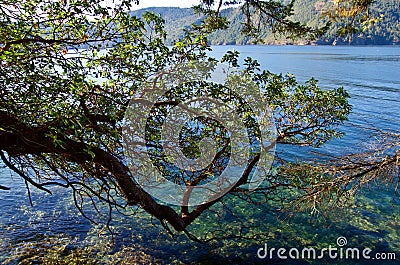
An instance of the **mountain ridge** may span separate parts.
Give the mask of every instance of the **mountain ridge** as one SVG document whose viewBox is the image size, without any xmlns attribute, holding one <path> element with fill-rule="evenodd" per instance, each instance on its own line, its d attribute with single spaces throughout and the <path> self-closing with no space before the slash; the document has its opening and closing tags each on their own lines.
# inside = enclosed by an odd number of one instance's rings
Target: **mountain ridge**
<svg viewBox="0 0 400 265">
<path fill-rule="evenodd" d="M 400 45 L 400 0 L 385 0 L 377 1 L 371 8 L 371 14 L 376 17 L 380 17 L 382 20 L 371 27 L 367 27 L 364 31 L 353 36 L 350 44 L 355 45 Z M 162 16 L 165 21 L 165 27 L 167 34 L 167 43 L 172 44 L 183 36 L 183 29 L 189 28 L 192 23 L 199 24 L 205 16 L 195 14 L 193 8 L 165 7 L 152 7 L 131 11 L 131 14 L 139 17 L 146 12 L 153 12 Z M 219 30 L 211 34 L 208 38 L 210 45 L 241 45 L 254 44 L 256 39 L 243 35 L 241 32 L 244 16 L 238 8 L 229 8 L 221 11 L 221 15 L 226 16 L 231 26 L 226 30 Z M 333 25 L 326 35 L 314 41 L 309 41 L 300 39 L 296 40 L 290 40 L 274 34 L 265 29 L 260 32 L 259 37 L 264 44 L 277 45 L 293 44 L 298 45 L 312 44 L 317 45 L 348 45 L 349 41 L 345 38 L 336 35 L 339 25 Z M 321 18 L 320 8 L 327 0 L 302 0 L 294 6 L 295 11 L 294 20 L 306 23 L 313 27 L 321 26 L 326 22 Z"/>
</svg>

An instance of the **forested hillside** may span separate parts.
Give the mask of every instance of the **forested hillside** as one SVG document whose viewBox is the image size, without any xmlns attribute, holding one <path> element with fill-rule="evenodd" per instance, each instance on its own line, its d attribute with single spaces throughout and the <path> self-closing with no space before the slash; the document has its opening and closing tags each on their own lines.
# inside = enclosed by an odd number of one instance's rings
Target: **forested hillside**
<svg viewBox="0 0 400 265">
<path fill-rule="evenodd" d="M 371 16 L 378 18 L 376 24 L 362 26 L 362 31 L 351 37 L 351 44 L 362 45 L 396 45 L 400 44 L 400 0 L 384 0 L 380 1 L 376 1 L 371 9 Z M 167 40 L 170 44 L 184 34 L 182 29 L 188 27 L 193 23 L 200 23 L 203 17 L 194 13 L 193 9 L 188 8 L 164 7 L 149 8 L 133 11 L 134 15 L 139 16 L 146 11 L 151 11 L 161 15 L 166 20 Z M 218 31 L 212 34 L 209 38 L 210 43 L 214 45 L 222 45 L 235 44 L 239 45 L 255 43 L 255 39 L 247 37 L 240 33 L 244 16 L 239 9 L 230 8 L 222 10 L 222 14 L 227 17 L 231 24 L 228 30 Z M 312 42 L 304 40 L 288 40 L 279 35 L 275 35 L 268 30 L 263 30 L 259 35 L 259 39 L 266 44 L 349 44 L 349 38 L 336 35 L 337 29 L 341 25 L 333 25 L 331 29 L 327 34 L 316 41 Z M 325 21 L 322 16 L 323 8 L 329 0 L 298 0 L 295 6 L 295 11 L 294 20 L 307 23 L 309 25 L 315 27 L 323 25 Z"/>
</svg>

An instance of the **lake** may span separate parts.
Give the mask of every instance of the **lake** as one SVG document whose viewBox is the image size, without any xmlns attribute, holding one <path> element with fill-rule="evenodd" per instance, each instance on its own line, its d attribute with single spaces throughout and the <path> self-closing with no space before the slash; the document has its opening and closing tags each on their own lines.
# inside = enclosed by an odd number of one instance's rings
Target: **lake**
<svg viewBox="0 0 400 265">
<path fill-rule="evenodd" d="M 134 219 L 117 214 L 112 224 L 116 244 L 112 244 L 110 234 L 100 225 L 91 224 L 79 214 L 71 201 L 71 194 L 66 190 L 55 188 L 53 196 L 32 189 L 33 208 L 30 206 L 24 183 L 15 176 L 11 177 L 8 169 L 1 169 L 0 184 L 13 188 L 9 191 L 0 191 L 0 264 L 39 264 L 42 259 L 53 261 L 59 259 L 80 264 L 100 261 L 111 264 L 124 260 L 135 261 L 139 263 L 150 261 L 164 263 L 180 262 L 215 263 L 257 263 L 256 250 L 261 246 L 243 239 L 229 240 L 208 245 L 202 245 L 191 242 L 184 236 L 178 236 L 173 240 L 166 235 L 160 227 L 152 225 L 151 220 L 146 214 L 140 214 Z M 303 82 L 314 76 L 322 88 L 333 88 L 344 86 L 351 96 L 350 101 L 354 109 L 348 122 L 340 128 L 347 134 L 342 138 L 333 140 L 320 149 L 319 153 L 338 154 L 348 153 L 362 147 L 371 137 L 371 131 L 367 128 L 375 128 L 385 130 L 400 130 L 400 47 L 378 46 L 355 47 L 351 46 L 214 46 L 212 54 L 219 59 L 227 49 L 237 49 L 241 54 L 241 60 L 248 56 L 258 59 L 262 68 L 277 73 L 291 73 Z M 389 187 L 378 188 L 372 187 L 364 190 L 362 195 L 356 203 L 358 208 L 351 209 L 343 219 L 322 221 L 305 214 L 281 223 L 278 215 L 272 211 L 261 211 L 257 209 L 240 209 L 249 222 L 263 220 L 263 226 L 258 229 L 271 234 L 269 244 L 276 246 L 323 246 L 327 244 L 334 244 L 337 237 L 346 236 L 350 244 L 368 246 L 374 250 L 397 252 L 400 259 L 400 200 L 393 197 L 393 188 Z M 311 149 L 297 148 L 282 148 L 278 147 L 277 151 L 291 158 L 300 160 L 311 159 L 315 156 Z M 194 230 L 204 232 L 213 225 L 211 212 L 202 223 L 194 224 Z M 225 219 L 226 224 L 225 229 L 237 229 L 229 222 L 230 218 L 227 213 Z"/>
</svg>

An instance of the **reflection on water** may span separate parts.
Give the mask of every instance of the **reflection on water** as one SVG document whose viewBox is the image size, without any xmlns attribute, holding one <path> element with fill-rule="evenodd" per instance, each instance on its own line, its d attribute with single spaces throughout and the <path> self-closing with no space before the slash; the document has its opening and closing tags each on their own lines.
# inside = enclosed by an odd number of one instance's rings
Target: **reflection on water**
<svg viewBox="0 0 400 265">
<path fill-rule="evenodd" d="M 380 55 L 374 56 L 349 56 L 347 55 L 337 56 L 336 55 L 328 58 L 317 58 L 313 59 L 316 60 L 327 59 L 332 61 L 336 60 L 340 60 L 348 62 L 349 61 L 356 61 L 375 62 L 396 62 L 400 61 L 400 56 L 391 56 L 393 55 L 385 56 L 378 56 Z"/>
<path fill-rule="evenodd" d="M 13 188 L 9 191 L 0 191 L 0 263 L 13 264 L 38 264 L 43 260 L 53 261 L 64 260 L 73 263 L 89 264 L 101 261 L 105 263 L 114 264 L 118 262 L 155 263 L 163 262 L 170 263 L 174 261 L 189 262 L 217 263 L 221 261 L 239 263 L 257 262 L 255 251 L 259 245 L 243 240 L 233 240 L 204 245 L 189 242 L 185 236 L 179 236 L 172 240 L 156 226 L 152 226 L 152 220 L 145 214 L 140 214 L 135 218 L 117 215 L 112 224 L 116 244 L 111 244 L 110 234 L 100 226 L 92 225 L 80 215 L 73 205 L 69 191 L 56 188 L 53 196 L 40 191 L 34 191 L 32 195 L 34 206 L 30 206 L 24 184 L 16 178 L 10 178 L 10 172 L 4 168 L 0 175 L 0 184 Z M 370 138 L 370 132 L 364 128 L 373 126 L 382 129 L 400 130 L 400 63 L 400 47 L 366 47 L 290 46 L 286 47 L 270 46 L 217 46 L 213 54 L 220 58 L 225 50 L 232 48 L 240 51 L 242 59 L 250 55 L 259 59 L 261 66 L 273 72 L 292 73 L 304 82 L 312 76 L 319 80 L 322 87 L 330 88 L 344 86 L 350 93 L 353 112 L 350 117 L 350 122 L 341 128 L 347 133 L 344 138 L 331 141 L 319 151 L 334 154 L 345 153 L 357 149 L 362 141 Z M 378 251 L 396 251 L 400 254 L 400 202 L 398 198 L 393 199 L 393 189 L 376 190 L 372 188 L 364 190 L 364 195 L 357 203 L 360 207 L 352 209 L 334 222 L 321 222 L 302 214 L 289 222 L 279 222 L 274 211 L 261 211 L 256 207 L 243 206 L 239 201 L 230 201 L 235 205 L 234 209 L 249 222 L 258 222 L 262 225 L 252 233 L 270 233 L 270 244 L 278 247 L 323 246 L 334 243 L 338 236 L 346 236 L 352 246 L 366 246 Z M 310 159 L 314 156 L 310 149 L 281 147 L 280 152 L 295 159 Z M 211 215 L 203 217 L 203 222 L 192 225 L 193 229 L 200 233 L 215 225 Z M 226 212 L 223 226 L 227 231 L 237 229 Z"/>
</svg>

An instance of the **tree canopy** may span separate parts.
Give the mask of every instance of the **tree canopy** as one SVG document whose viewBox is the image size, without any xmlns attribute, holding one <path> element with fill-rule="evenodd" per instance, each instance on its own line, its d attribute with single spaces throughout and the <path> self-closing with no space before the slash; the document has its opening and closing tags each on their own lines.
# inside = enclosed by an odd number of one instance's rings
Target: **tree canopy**
<svg viewBox="0 0 400 265">
<path fill-rule="evenodd" d="M 328 164 L 320 165 L 292 163 L 277 159 L 274 166 L 275 170 L 264 176 L 265 181 L 250 192 L 251 175 L 257 168 L 261 150 L 251 151 L 243 172 L 234 184 L 229 186 L 220 197 L 194 205 L 171 205 L 157 199 L 138 182 L 137 171 L 132 170 L 123 137 L 126 132 L 126 114 L 133 102 L 143 109 L 148 107 L 150 97 L 152 106 L 143 135 L 134 135 L 129 144 L 133 142 L 151 156 L 153 169 L 163 172 L 163 176 L 173 177 L 170 168 L 160 161 L 174 162 L 171 157 L 163 154 L 160 127 L 169 111 L 187 100 L 204 97 L 208 99 L 228 99 L 235 104 L 233 108 L 244 121 L 248 132 L 256 144 L 262 141 L 252 104 L 251 96 L 240 98 L 228 86 L 206 80 L 219 62 L 208 55 L 207 35 L 215 30 L 226 27 L 226 20 L 219 16 L 219 8 L 224 2 L 220 1 L 216 9 L 209 9 L 209 2 L 199 8 L 208 15 L 203 24 L 194 26 L 172 46 L 166 46 L 163 19 L 153 13 L 146 13 L 141 17 L 132 16 L 129 11 L 135 1 L 121 1 L 110 6 L 99 0 L 66 1 L 44 0 L 16 1 L 8 0 L 0 2 L 0 81 L 2 85 L 0 93 L 0 156 L 4 164 L 25 181 L 27 188 L 35 187 L 51 193 L 51 186 L 60 186 L 71 189 L 76 206 L 81 210 L 84 202 L 105 203 L 109 208 L 109 219 L 113 212 L 135 205 L 157 218 L 167 231 L 184 231 L 192 240 L 198 240 L 190 231 L 190 224 L 211 207 L 224 207 L 224 199 L 234 195 L 251 204 L 267 204 L 277 199 L 277 193 L 284 194 L 283 205 L 292 209 L 312 209 L 342 205 L 342 198 L 352 195 L 360 183 L 367 182 L 376 177 L 393 175 L 398 169 L 398 134 L 385 135 L 389 139 L 378 153 L 345 157 Z M 228 52 L 221 61 L 230 69 L 237 69 L 225 81 L 243 89 L 247 81 L 255 85 L 271 113 L 276 127 L 276 137 L 273 143 L 305 146 L 320 146 L 332 138 L 342 136 L 336 128 L 348 119 L 351 108 L 347 100 L 349 96 L 343 88 L 325 90 L 320 88 L 316 80 L 312 79 L 300 85 L 294 76 L 277 74 L 260 69 L 257 61 L 248 57 L 240 67 L 237 52 Z M 198 158 L 204 149 L 198 144 L 202 138 L 212 138 L 220 148 L 216 149 L 214 158 L 203 172 L 176 180 L 183 189 L 189 190 L 188 197 L 193 188 L 219 175 L 216 166 L 222 167 L 231 154 L 229 134 L 224 131 L 228 125 L 207 117 L 203 117 L 194 123 L 181 127 L 178 149 L 191 159 Z M 284 5 L 277 1 L 241 1 L 245 10 L 256 7 L 261 23 L 268 23 L 279 31 L 296 35 L 310 32 L 307 26 L 289 20 L 293 3 Z M 178 65 L 191 65 L 194 61 L 211 65 L 201 76 L 201 80 L 180 83 L 178 76 L 203 73 L 196 67 L 175 73 L 168 82 L 168 73 Z M 254 16 L 249 13 L 245 33 L 254 34 Z M 154 86 L 175 88 L 153 98 Z M 347 1 L 353 4 L 361 1 Z"/>
</svg>

